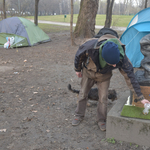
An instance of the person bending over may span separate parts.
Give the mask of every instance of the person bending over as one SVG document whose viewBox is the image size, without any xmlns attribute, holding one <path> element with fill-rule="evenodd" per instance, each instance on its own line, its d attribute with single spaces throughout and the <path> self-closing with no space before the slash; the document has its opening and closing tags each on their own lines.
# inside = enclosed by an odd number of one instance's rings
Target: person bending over
<svg viewBox="0 0 150 150">
<path fill-rule="evenodd" d="M 81 77 L 81 90 L 80 90 L 78 102 L 77 107 L 75 111 L 75 115 L 72 121 L 72 125 L 75 126 L 79 125 L 80 123 L 83 119 L 85 115 L 86 106 L 88 98 L 88 94 L 93 85 L 96 84 L 98 88 L 99 102 L 98 100 L 97 111 L 97 117 L 96 115 L 98 125 L 101 130 L 104 131 L 106 130 L 107 105 L 107 97 L 110 80 L 112 76 L 112 70 L 118 68 L 120 72 L 124 77 L 128 86 L 133 93 L 135 94 L 135 98 L 140 101 L 144 104 L 149 102 L 149 101 L 145 99 L 142 93 L 139 85 L 135 77 L 133 68 L 125 53 L 125 45 L 121 43 L 121 42 L 118 37 L 117 32 L 111 29 L 104 28 L 100 30 L 99 35 L 101 35 L 95 38 L 92 38 L 80 46 L 77 52 L 76 52 L 74 64 L 75 68 L 76 74 L 80 79 Z"/>
</svg>

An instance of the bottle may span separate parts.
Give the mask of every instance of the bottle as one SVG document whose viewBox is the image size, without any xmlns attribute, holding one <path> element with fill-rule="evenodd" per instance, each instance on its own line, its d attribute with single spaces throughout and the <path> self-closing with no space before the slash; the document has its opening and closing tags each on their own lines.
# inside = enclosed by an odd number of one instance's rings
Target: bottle
<svg viewBox="0 0 150 150">
<path fill-rule="evenodd" d="M 144 106 L 143 114 L 146 115 L 149 113 L 150 105 L 149 103 L 145 103 Z"/>
</svg>

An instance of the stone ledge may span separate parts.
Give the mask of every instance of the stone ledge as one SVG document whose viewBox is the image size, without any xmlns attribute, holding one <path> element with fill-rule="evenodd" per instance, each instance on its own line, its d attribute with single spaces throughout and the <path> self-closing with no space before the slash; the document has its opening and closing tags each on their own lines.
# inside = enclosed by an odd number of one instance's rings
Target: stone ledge
<svg viewBox="0 0 150 150">
<path fill-rule="evenodd" d="M 128 91 L 124 93 L 122 93 L 122 97 L 120 100 L 119 98 L 116 104 L 115 104 L 109 112 L 107 116 L 107 121 L 106 134 L 106 138 L 113 138 L 120 141 L 123 141 L 138 144 L 136 145 L 141 145 L 150 147 L 150 120 L 139 119 L 123 117 L 120 116 L 122 109 L 127 100 L 127 98 L 130 94 L 130 92 Z"/>
</svg>

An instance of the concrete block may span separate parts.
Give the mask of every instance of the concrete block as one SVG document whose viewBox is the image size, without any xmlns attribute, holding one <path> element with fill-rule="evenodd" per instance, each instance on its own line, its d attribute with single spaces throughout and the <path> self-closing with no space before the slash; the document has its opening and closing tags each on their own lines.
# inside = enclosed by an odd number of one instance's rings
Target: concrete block
<svg viewBox="0 0 150 150">
<path fill-rule="evenodd" d="M 117 102 L 112 108 L 109 112 L 107 116 L 106 136 L 106 138 L 113 138 L 120 141 L 123 141 L 138 144 L 136 145 L 141 145 L 150 147 L 150 120 L 138 119 L 133 118 L 123 117 L 120 115 L 123 107 L 126 102 L 128 97 L 131 94 L 128 91 L 122 94 L 122 98 L 117 100 Z"/>
</svg>

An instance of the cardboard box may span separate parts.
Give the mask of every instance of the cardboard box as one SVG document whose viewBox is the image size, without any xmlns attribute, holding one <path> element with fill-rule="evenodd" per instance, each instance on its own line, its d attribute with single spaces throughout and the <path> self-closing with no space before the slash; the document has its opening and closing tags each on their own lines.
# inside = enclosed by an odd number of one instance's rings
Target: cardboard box
<svg viewBox="0 0 150 150">
<path fill-rule="evenodd" d="M 150 86 L 140 86 L 141 90 L 142 93 L 145 98 L 146 99 L 150 101 Z M 135 101 L 134 103 L 135 97 L 135 95 L 133 94 L 130 95 L 132 100 L 132 105 L 135 106 L 144 108 L 144 106 L 140 101 L 136 103 Z"/>
</svg>

